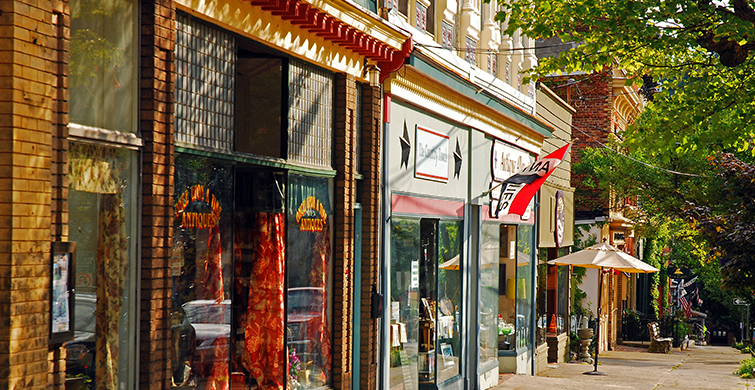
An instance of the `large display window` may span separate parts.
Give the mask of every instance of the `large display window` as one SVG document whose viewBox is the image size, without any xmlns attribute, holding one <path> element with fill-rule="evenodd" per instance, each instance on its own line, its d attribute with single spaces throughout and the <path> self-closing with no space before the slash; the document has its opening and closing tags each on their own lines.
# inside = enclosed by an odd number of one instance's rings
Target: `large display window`
<svg viewBox="0 0 755 390">
<path fill-rule="evenodd" d="M 288 389 L 309 389 L 322 387 L 331 384 L 331 347 L 332 343 L 330 330 L 332 279 L 331 249 L 332 245 L 332 183 L 330 179 L 303 176 L 293 174 L 289 175 L 289 200 L 287 212 L 288 236 L 287 242 L 288 258 L 286 277 L 287 299 L 286 347 L 288 360 Z"/>
<path fill-rule="evenodd" d="M 113 390 L 133 387 L 133 372 L 135 331 L 136 241 L 136 192 L 138 188 L 137 164 L 138 156 L 134 151 L 90 144 L 70 143 L 69 196 L 69 237 L 77 246 L 77 263 L 75 278 L 76 292 L 74 305 L 75 321 L 75 339 L 64 344 L 67 351 L 66 374 L 73 376 L 82 376 L 92 380 L 92 388 Z"/>
<path fill-rule="evenodd" d="M 172 291 L 171 326 L 173 340 L 172 379 L 175 386 L 190 385 L 211 388 L 226 386 L 230 379 L 229 370 L 231 323 L 231 271 L 233 224 L 232 212 L 233 194 L 233 165 L 182 154 L 177 154 L 175 160 L 175 193 L 174 197 L 175 213 L 173 247 L 171 262 Z"/>
<path fill-rule="evenodd" d="M 509 225 L 493 223 L 484 223 L 482 238 L 483 258 L 481 274 L 490 276 L 483 276 L 480 316 L 481 329 L 481 343 L 480 348 L 481 358 L 491 359 L 491 340 L 496 336 L 498 350 L 515 350 L 529 346 L 531 311 L 533 301 L 531 290 L 532 276 L 531 272 L 532 240 L 534 230 L 531 225 Z M 496 320 L 491 320 L 487 309 L 488 292 L 498 290 L 498 316 Z M 495 271 L 485 271 L 486 259 L 495 256 L 489 253 L 493 248 L 497 248 L 498 263 L 496 280 Z M 491 328 L 498 332 L 485 332 Z M 494 321 L 498 324 L 494 327 L 490 324 Z M 489 282 L 484 281 L 491 278 Z"/>
<path fill-rule="evenodd" d="M 508 337 L 513 331 L 513 327 L 506 330 L 505 337 L 500 325 L 503 321 L 499 305 L 499 290 L 502 285 L 505 290 L 506 263 L 501 263 L 499 245 L 500 227 L 498 223 L 483 223 L 481 233 L 480 258 L 481 256 L 480 272 L 479 327 L 480 334 L 479 357 L 480 367 L 484 367 L 497 361 L 497 349 L 511 349 Z"/>
<path fill-rule="evenodd" d="M 391 387 L 402 385 L 406 388 L 417 388 L 417 384 L 440 384 L 459 375 L 461 351 L 461 337 L 459 330 L 461 308 L 462 236 L 462 221 L 430 219 L 396 218 L 392 219 L 391 230 L 390 345 L 390 373 Z"/>
<path fill-rule="evenodd" d="M 175 386 L 194 386 L 201 389 L 226 389 L 230 387 L 308 389 L 331 385 L 331 334 L 330 330 L 332 278 L 331 252 L 332 230 L 332 179 L 317 178 L 229 163 L 179 153 L 176 157 L 176 180 L 174 246 L 172 262 L 173 304 L 171 313 L 174 351 L 173 382 Z"/>
</svg>

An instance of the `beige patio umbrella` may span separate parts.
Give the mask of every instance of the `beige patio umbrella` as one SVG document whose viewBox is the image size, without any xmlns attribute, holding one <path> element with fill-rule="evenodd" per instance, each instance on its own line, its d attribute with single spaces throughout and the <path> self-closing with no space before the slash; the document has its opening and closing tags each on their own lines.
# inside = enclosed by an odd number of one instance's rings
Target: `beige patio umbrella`
<svg viewBox="0 0 755 390">
<path fill-rule="evenodd" d="M 659 270 L 624 252 L 612 246 L 605 242 L 584 249 L 577 252 L 546 262 L 551 265 L 567 265 L 599 269 L 598 306 L 598 316 L 599 322 L 601 315 L 601 300 L 603 279 L 602 274 L 604 269 L 610 269 L 630 273 L 647 273 L 658 272 Z M 584 374 L 593 375 L 606 375 L 597 371 L 598 359 L 598 352 L 596 346 L 594 366 L 594 370 Z M 596 337 L 599 341 L 599 333 L 600 327 L 598 323 L 596 331 Z"/>
</svg>

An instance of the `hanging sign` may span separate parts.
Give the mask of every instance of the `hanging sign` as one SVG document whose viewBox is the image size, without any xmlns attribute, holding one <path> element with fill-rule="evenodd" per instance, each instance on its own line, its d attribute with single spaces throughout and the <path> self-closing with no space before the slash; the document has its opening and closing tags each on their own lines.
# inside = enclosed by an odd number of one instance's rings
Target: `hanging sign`
<svg viewBox="0 0 755 390">
<path fill-rule="evenodd" d="M 301 203 L 296 213 L 296 221 L 300 227 L 300 231 L 322 232 L 327 222 L 327 213 L 322 203 L 314 196 L 309 196 Z"/>
<path fill-rule="evenodd" d="M 565 232 L 565 202 L 564 195 L 562 190 L 558 190 L 556 193 L 555 218 L 555 241 L 556 247 L 560 247 L 563 243 L 564 236 Z"/>
<path fill-rule="evenodd" d="M 209 229 L 217 226 L 222 209 L 215 195 L 210 193 L 210 190 L 201 185 L 194 185 L 188 189 L 180 196 L 175 205 L 175 215 L 177 220 L 180 221 L 180 228 L 188 228 Z M 194 202 L 200 202 L 209 206 L 210 211 L 189 211 L 185 210 Z"/>
</svg>

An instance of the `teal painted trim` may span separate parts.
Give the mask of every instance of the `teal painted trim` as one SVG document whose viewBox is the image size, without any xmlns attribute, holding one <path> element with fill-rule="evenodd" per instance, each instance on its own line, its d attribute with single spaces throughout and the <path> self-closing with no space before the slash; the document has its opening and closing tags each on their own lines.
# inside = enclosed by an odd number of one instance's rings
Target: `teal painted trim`
<svg viewBox="0 0 755 390">
<path fill-rule="evenodd" d="M 428 61 L 420 57 L 416 54 L 412 54 L 408 62 L 419 71 L 437 80 L 442 84 L 447 86 L 466 96 L 511 118 L 533 129 L 547 138 L 552 137 L 553 129 L 534 117 L 509 103 L 493 97 L 484 92 L 477 93 L 478 87 L 454 74 L 437 68 Z"/>
<path fill-rule="evenodd" d="M 219 159 L 240 163 L 257 165 L 289 171 L 293 173 L 301 174 L 309 176 L 313 176 L 331 178 L 335 177 L 337 172 L 333 170 L 329 170 L 312 168 L 302 167 L 285 163 L 258 158 L 254 157 L 235 154 L 229 154 L 198 149 L 175 146 L 176 153 L 181 153 L 210 158 Z"/>
</svg>

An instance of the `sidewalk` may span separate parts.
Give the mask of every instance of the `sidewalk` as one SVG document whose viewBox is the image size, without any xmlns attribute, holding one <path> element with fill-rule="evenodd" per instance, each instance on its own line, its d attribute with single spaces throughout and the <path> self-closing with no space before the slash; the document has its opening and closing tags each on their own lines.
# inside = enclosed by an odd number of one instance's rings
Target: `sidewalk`
<svg viewBox="0 0 755 390">
<path fill-rule="evenodd" d="M 731 373 L 740 367 L 738 362 L 750 356 L 728 346 L 693 346 L 683 351 L 675 349 L 669 354 L 648 353 L 642 348 L 619 346 L 617 350 L 600 353 L 598 371 L 608 374 L 604 376 L 584 375 L 584 372 L 593 371 L 593 365 L 574 363 L 565 363 L 551 366 L 538 376 L 502 375 L 503 382 L 493 389 L 527 389 L 570 390 L 597 389 L 639 389 L 644 390 L 673 389 L 755 389 L 755 380 L 741 378 Z"/>
</svg>

